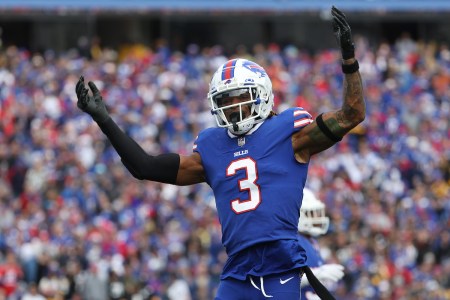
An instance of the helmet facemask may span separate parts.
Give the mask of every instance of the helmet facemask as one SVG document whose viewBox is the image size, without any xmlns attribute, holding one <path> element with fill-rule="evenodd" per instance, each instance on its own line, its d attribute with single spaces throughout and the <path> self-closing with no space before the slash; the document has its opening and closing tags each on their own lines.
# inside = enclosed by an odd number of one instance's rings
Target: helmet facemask
<svg viewBox="0 0 450 300">
<path fill-rule="evenodd" d="M 261 112 L 261 108 L 260 104 L 261 100 L 258 96 L 258 91 L 256 87 L 250 87 L 246 88 L 242 88 L 226 91 L 212 96 L 212 111 L 216 118 L 217 123 L 221 127 L 228 127 L 234 132 L 239 134 L 239 130 L 244 130 L 255 123 L 260 119 Z"/>
</svg>

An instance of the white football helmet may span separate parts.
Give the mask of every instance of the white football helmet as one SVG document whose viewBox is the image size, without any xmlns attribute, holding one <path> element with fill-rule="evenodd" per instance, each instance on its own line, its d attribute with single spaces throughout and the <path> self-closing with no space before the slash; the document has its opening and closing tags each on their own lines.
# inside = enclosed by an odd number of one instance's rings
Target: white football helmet
<svg viewBox="0 0 450 300">
<path fill-rule="evenodd" d="M 226 127 L 232 133 L 236 135 L 241 135 L 246 133 L 253 128 L 256 124 L 264 121 L 269 115 L 274 104 L 271 81 L 266 72 L 263 68 L 254 62 L 244 59 L 234 59 L 228 61 L 219 67 L 214 74 L 209 87 L 208 100 L 210 101 L 211 111 L 214 116 L 219 127 Z M 247 101 L 242 102 L 225 106 L 221 105 L 221 99 L 229 97 L 238 97 L 245 94 L 251 94 Z M 229 121 L 223 111 L 239 107 L 238 112 L 231 115 Z M 250 116 L 244 115 L 242 108 L 246 106 L 250 106 Z"/>
<path fill-rule="evenodd" d="M 316 198 L 312 191 L 307 188 L 304 188 L 303 195 L 302 205 L 300 209 L 300 216 L 299 220 L 298 227 L 299 232 L 307 234 L 313 236 L 317 236 L 325 234 L 328 230 L 329 224 L 329 219 L 326 215 L 325 210 L 325 204 Z"/>
</svg>

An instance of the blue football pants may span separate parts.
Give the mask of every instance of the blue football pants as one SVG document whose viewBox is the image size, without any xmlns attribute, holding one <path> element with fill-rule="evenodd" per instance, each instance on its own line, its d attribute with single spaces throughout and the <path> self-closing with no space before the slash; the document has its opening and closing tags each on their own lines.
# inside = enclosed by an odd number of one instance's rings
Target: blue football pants
<svg viewBox="0 0 450 300">
<path fill-rule="evenodd" d="M 301 300 L 300 287 L 302 272 L 298 269 L 278 274 L 268 275 L 263 277 L 253 276 L 248 276 L 245 281 L 239 280 L 232 278 L 222 279 L 219 285 L 215 300 L 261 300 L 265 299 L 278 300 Z"/>
</svg>

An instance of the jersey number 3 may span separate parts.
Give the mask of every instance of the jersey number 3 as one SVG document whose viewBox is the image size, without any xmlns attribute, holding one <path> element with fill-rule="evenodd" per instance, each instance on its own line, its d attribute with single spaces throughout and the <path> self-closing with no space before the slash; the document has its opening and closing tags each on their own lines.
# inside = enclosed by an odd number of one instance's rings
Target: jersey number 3
<svg viewBox="0 0 450 300">
<path fill-rule="evenodd" d="M 240 191 L 247 190 L 249 195 L 249 199 L 242 200 L 238 198 L 231 200 L 231 206 L 233 211 L 237 214 L 239 214 L 254 210 L 258 207 L 261 202 L 260 186 L 256 182 L 258 178 L 257 168 L 256 163 L 252 158 L 247 157 L 232 162 L 227 169 L 226 177 L 234 176 L 238 170 L 245 170 L 246 174 L 246 177 L 238 181 Z"/>
</svg>

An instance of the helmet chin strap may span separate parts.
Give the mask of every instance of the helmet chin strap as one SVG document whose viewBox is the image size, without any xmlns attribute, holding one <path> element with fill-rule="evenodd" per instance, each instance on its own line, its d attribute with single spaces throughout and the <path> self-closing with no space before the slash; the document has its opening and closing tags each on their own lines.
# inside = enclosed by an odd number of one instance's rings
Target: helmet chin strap
<svg viewBox="0 0 450 300">
<path fill-rule="evenodd" d="M 239 127 L 238 127 L 237 123 L 239 120 L 239 114 L 238 112 L 234 112 L 230 114 L 230 120 L 233 125 L 233 129 L 234 131 L 238 131 Z"/>
</svg>

